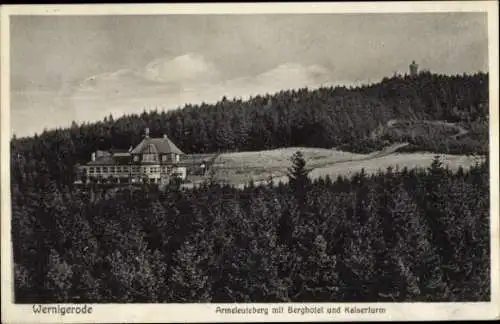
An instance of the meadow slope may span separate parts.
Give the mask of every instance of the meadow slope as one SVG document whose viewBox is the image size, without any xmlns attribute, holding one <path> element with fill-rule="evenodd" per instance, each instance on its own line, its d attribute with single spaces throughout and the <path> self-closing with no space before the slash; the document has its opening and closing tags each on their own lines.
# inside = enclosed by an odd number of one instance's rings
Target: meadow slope
<svg viewBox="0 0 500 324">
<path fill-rule="evenodd" d="M 305 158 L 312 179 L 328 175 L 332 177 L 343 176 L 349 176 L 364 169 L 368 173 L 375 173 L 381 170 L 385 171 L 388 167 L 399 168 L 425 168 L 430 165 L 434 157 L 438 155 L 445 166 L 456 171 L 460 166 L 467 169 L 484 159 L 480 156 L 475 156 L 440 154 L 427 152 L 409 153 L 397 153 L 398 149 L 404 147 L 407 143 L 400 143 L 369 154 L 359 154 L 346 152 L 334 149 L 309 148 L 301 147 L 293 147 L 271 150 L 251 152 L 225 153 L 218 156 L 215 161 L 212 172 L 214 179 L 220 182 L 236 185 L 244 185 L 252 180 L 257 183 L 268 181 L 270 177 L 276 182 L 287 182 L 286 172 L 291 163 L 291 157 L 296 151 L 301 151 Z"/>
</svg>

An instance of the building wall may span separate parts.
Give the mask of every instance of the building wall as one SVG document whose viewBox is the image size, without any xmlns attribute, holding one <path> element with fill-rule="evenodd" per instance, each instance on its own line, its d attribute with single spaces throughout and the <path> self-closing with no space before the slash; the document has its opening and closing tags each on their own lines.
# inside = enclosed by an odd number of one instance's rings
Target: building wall
<svg viewBox="0 0 500 324">
<path fill-rule="evenodd" d="M 165 154 L 152 153 L 134 154 L 131 155 L 131 164 L 111 165 L 113 164 L 103 165 L 86 165 L 79 168 L 81 175 L 85 178 L 86 182 L 96 181 L 101 182 L 113 182 L 118 183 L 131 182 L 138 183 L 146 181 L 155 183 L 168 182 L 172 176 L 177 176 L 185 180 L 187 176 L 186 167 L 176 167 L 175 163 L 180 162 L 181 158 L 180 154 L 173 153 Z M 113 156 L 109 153 L 104 151 L 98 151 L 92 154 L 91 160 L 96 162 L 96 158 L 105 156 Z M 147 162 L 147 165 L 142 165 L 143 162 Z"/>
<path fill-rule="evenodd" d="M 161 181 L 167 181 L 173 174 L 178 175 L 181 179 L 186 179 L 187 173 L 186 167 L 174 167 L 171 165 L 164 165 L 158 164 L 156 165 L 134 165 L 126 166 L 128 165 L 116 166 L 111 165 L 101 166 L 96 165 L 94 166 L 84 166 L 80 168 L 82 172 L 90 182 L 90 178 L 109 180 L 111 178 L 115 178 L 119 184 L 126 179 L 132 178 L 134 182 L 141 182 L 145 178 L 152 182 L 157 183 Z"/>
<path fill-rule="evenodd" d="M 185 167 L 177 167 L 173 169 L 172 173 L 175 174 L 182 179 L 186 179 L 187 175 L 187 168 Z"/>
<path fill-rule="evenodd" d="M 180 162 L 181 158 L 181 154 L 171 153 L 169 154 L 136 154 L 132 155 L 132 159 L 134 163 L 148 162 L 169 163 L 175 163 Z"/>
</svg>

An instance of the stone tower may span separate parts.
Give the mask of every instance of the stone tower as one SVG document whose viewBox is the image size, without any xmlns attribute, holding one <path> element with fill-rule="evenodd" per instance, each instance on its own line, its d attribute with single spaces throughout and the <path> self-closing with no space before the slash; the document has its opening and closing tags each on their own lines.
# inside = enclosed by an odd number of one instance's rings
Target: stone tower
<svg viewBox="0 0 500 324">
<path fill-rule="evenodd" d="M 413 60 L 411 64 L 410 63 L 409 68 L 410 76 L 416 76 L 418 73 L 418 64 Z"/>
</svg>

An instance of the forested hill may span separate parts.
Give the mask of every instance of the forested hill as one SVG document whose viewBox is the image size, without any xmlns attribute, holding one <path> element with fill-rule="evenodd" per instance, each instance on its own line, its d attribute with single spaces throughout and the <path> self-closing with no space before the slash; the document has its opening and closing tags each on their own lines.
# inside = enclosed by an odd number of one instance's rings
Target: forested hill
<svg viewBox="0 0 500 324">
<path fill-rule="evenodd" d="M 295 153 L 287 183 L 255 185 L 251 182 L 243 189 L 208 181 L 192 189 L 168 186 L 163 191 L 147 184 L 136 191 L 124 188 L 112 194 L 94 194 L 72 187 L 75 163 L 88 161 L 91 152 L 96 149 L 127 148 L 140 142 L 145 127 L 149 127 L 154 137 L 166 132 L 184 152 L 210 152 L 228 150 L 258 150 L 287 146 L 322 146 L 365 151 L 397 141 L 411 142 L 409 148 L 435 151 L 480 152 L 487 142 L 488 90 L 487 75 L 445 76 L 422 74 L 415 78 L 392 78 L 375 85 L 353 89 L 339 88 L 287 91 L 246 101 L 225 100 L 213 105 L 190 106 L 171 112 L 151 113 L 94 123 L 46 132 L 38 136 L 12 140 L 11 168 L 12 234 L 16 303 L 63 302 L 240 302 L 389 302 L 490 301 L 489 186 L 488 161 L 453 173 L 436 158 L 428 169 L 388 168 L 375 174 L 360 172 L 333 180 L 329 177 L 310 179 L 302 152 Z"/>
<path fill-rule="evenodd" d="M 431 151 L 443 153 L 484 153 L 488 146 L 488 73 L 448 76 L 421 72 L 417 77 L 399 76 L 383 79 L 380 83 L 354 88 L 334 87 L 311 90 L 305 89 L 284 91 L 270 95 L 257 96 L 245 101 L 237 99 L 230 100 L 223 98 L 216 104 L 187 105 L 181 109 L 165 112 L 144 112 L 139 115 L 130 115 L 115 119 L 111 116 L 100 122 L 79 125 L 75 123 L 69 128 L 45 131 L 35 137 L 12 139 L 12 156 L 16 158 L 20 156 L 26 161 L 37 160 L 57 170 L 88 160 L 91 152 L 97 149 L 128 148 L 141 140 L 145 127 L 149 127 L 153 137 L 166 133 L 185 153 L 262 150 L 280 147 L 299 146 L 331 148 L 336 147 L 351 151 L 366 152 L 377 149 L 391 142 L 410 142 L 410 149 Z M 425 127 L 413 132 L 389 131 L 384 129 L 389 121 L 394 119 L 415 121 L 424 120 L 436 120 L 456 123 L 467 130 L 467 135 L 459 138 L 449 136 L 446 129 L 435 127 Z"/>
</svg>

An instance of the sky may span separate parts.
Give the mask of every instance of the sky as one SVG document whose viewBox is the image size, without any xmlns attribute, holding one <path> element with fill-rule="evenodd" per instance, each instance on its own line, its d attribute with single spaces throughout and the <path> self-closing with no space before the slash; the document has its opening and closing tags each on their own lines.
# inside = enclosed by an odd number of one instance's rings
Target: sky
<svg viewBox="0 0 500 324">
<path fill-rule="evenodd" d="M 244 98 L 252 95 L 276 92 L 285 89 L 378 82 L 385 76 L 407 72 L 409 63 L 414 59 L 423 68 L 439 73 L 451 74 L 472 73 L 488 70 L 488 42 L 486 13 L 428 13 L 366 14 L 197 15 L 115 16 L 11 16 L 11 132 L 17 136 L 28 136 L 46 129 L 69 126 L 73 120 L 79 122 L 101 120 L 110 113 L 116 118 L 124 114 L 138 113 L 151 109 L 166 110 L 181 107 L 186 103 L 217 102 L 222 96 Z"/>
</svg>

